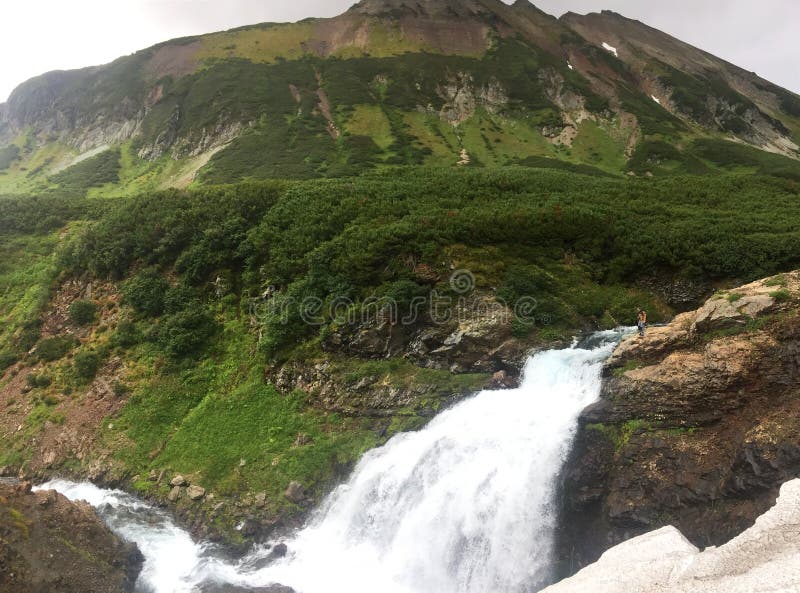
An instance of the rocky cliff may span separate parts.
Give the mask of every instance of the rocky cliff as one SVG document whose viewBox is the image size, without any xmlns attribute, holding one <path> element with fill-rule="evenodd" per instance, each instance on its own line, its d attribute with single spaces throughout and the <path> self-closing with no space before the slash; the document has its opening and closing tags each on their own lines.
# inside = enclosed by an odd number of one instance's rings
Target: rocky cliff
<svg viewBox="0 0 800 593">
<path fill-rule="evenodd" d="M 11 593 L 119 593 L 132 591 L 144 559 L 136 546 L 121 541 L 105 527 L 87 503 L 73 503 L 54 491 L 31 492 L 30 483 L 14 484 L 9 481 L 0 481 L 0 591 Z"/>
<path fill-rule="evenodd" d="M 603 551 L 620 542 L 667 525 L 677 526 L 696 547 L 721 545 L 753 525 L 754 520 L 772 506 L 783 483 L 800 475 L 800 317 L 797 299 L 800 294 L 800 275 L 796 271 L 715 295 L 699 310 L 681 315 L 667 326 L 651 328 L 645 338 L 631 337 L 622 343 L 608 363 L 601 400 L 582 414 L 580 432 L 564 477 L 564 517 L 560 551 L 565 574 L 596 560 Z"/>
</svg>

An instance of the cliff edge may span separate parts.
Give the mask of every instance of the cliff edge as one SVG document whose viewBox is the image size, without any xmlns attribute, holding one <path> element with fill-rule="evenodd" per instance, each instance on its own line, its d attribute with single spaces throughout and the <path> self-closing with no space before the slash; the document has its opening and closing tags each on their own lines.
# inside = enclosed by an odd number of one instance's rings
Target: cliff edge
<svg viewBox="0 0 800 593">
<path fill-rule="evenodd" d="M 667 326 L 651 328 L 643 339 L 635 335 L 621 343 L 607 364 L 601 400 L 583 412 L 578 437 L 563 479 L 563 518 L 559 549 L 562 575 L 572 574 L 618 543 L 665 526 L 676 526 L 695 547 L 721 546 L 746 530 L 775 503 L 781 484 L 800 476 L 800 273 L 792 272 L 716 294 L 699 309 L 679 316 Z"/>
</svg>

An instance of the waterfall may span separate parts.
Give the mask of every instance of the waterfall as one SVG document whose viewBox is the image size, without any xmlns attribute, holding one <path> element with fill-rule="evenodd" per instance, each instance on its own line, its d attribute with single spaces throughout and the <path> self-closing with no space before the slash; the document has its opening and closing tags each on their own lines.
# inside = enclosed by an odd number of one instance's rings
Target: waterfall
<svg viewBox="0 0 800 593">
<path fill-rule="evenodd" d="M 103 491 L 91 485 L 56 482 L 48 484 L 71 498 L 87 499 L 118 534 L 139 544 L 147 560 L 139 585 L 143 592 L 162 593 L 190 592 L 199 584 L 208 581 L 255 587 L 281 582 L 303 593 L 525 593 L 536 590 L 550 578 L 557 513 L 555 497 L 558 476 L 571 446 L 580 411 L 599 397 L 602 365 L 620 336 L 620 332 L 603 332 L 570 349 L 545 351 L 532 357 L 526 365 L 520 389 L 483 392 L 443 412 L 421 431 L 399 435 L 361 459 L 348 482 L 335 490 L 301 531 L 288 543 L 289 556 L 270 565 L 261 566 L 269 548 L 258 548 L 236 564 L 217 556 L 211 546 L 195 543 L 164 514 L 118 491 Z"/>
</svg>

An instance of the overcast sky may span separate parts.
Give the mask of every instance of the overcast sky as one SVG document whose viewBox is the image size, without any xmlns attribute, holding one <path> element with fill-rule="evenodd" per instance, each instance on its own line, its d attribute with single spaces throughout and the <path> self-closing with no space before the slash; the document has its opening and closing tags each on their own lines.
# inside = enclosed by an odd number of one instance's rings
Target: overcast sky
<svg viewBox="0 0 800 593">
<path fill-rule="evenodd" d="M 33 76 L 55 69 L 67 69 L 100 64 L 168 39 L 268 21 L 293 21 L 312 16 L 333 16 L 346 10 L 356 0 L 1 0 L 0 14 L 0 102 L 4 101 L 16 85 Z M 662 2 L 643 0 L 538 0 L 535 4 L 548 13 L 558 16 L 568 10 L 583 13 L 609 9 L 644 22 L 700 47 L 796 92 L 800 92 L 800 45 L 796 42 L 800 27 L 800 2 L 793 0 L 673 0 Z"/>
</svg>

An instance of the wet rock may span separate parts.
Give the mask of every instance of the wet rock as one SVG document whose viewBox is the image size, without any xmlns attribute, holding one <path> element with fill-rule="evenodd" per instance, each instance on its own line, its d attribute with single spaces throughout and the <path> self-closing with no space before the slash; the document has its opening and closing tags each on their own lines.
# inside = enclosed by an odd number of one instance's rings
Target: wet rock
<svg viewBox="0 0 800 593">
<path fill-rule="evenodd" d="M 281 543 L 274 546 L 270 551 L 269 557 L 275 559 L 282 558 L 286 556 L 288 552 L 288 548 L 286 544 Z"/>
<path fill-rule="evenodd" d="M 305 501 L 306 497 L 306 491 L 303 485 L 298 482 L 292 481 L 285 492 L 285 497 L 291 502 L 295 504 L 299 504 Z"/>
<path fill-rule="evenodd" d="M 519 380 L 515 377 L 510 376 L 504 369 L 495 373 L 492 378 L 492 388 L 497 389 L 512 389 L 519 386 Z"/>
<path fill-rule="evenodd" d="M 200 586 L 200 593 L 297 593 L 294 589 L 276 584 L 265 587 L 251 588 L 233 585 L 213 583 L 208 583 Z"/>
</svg>

